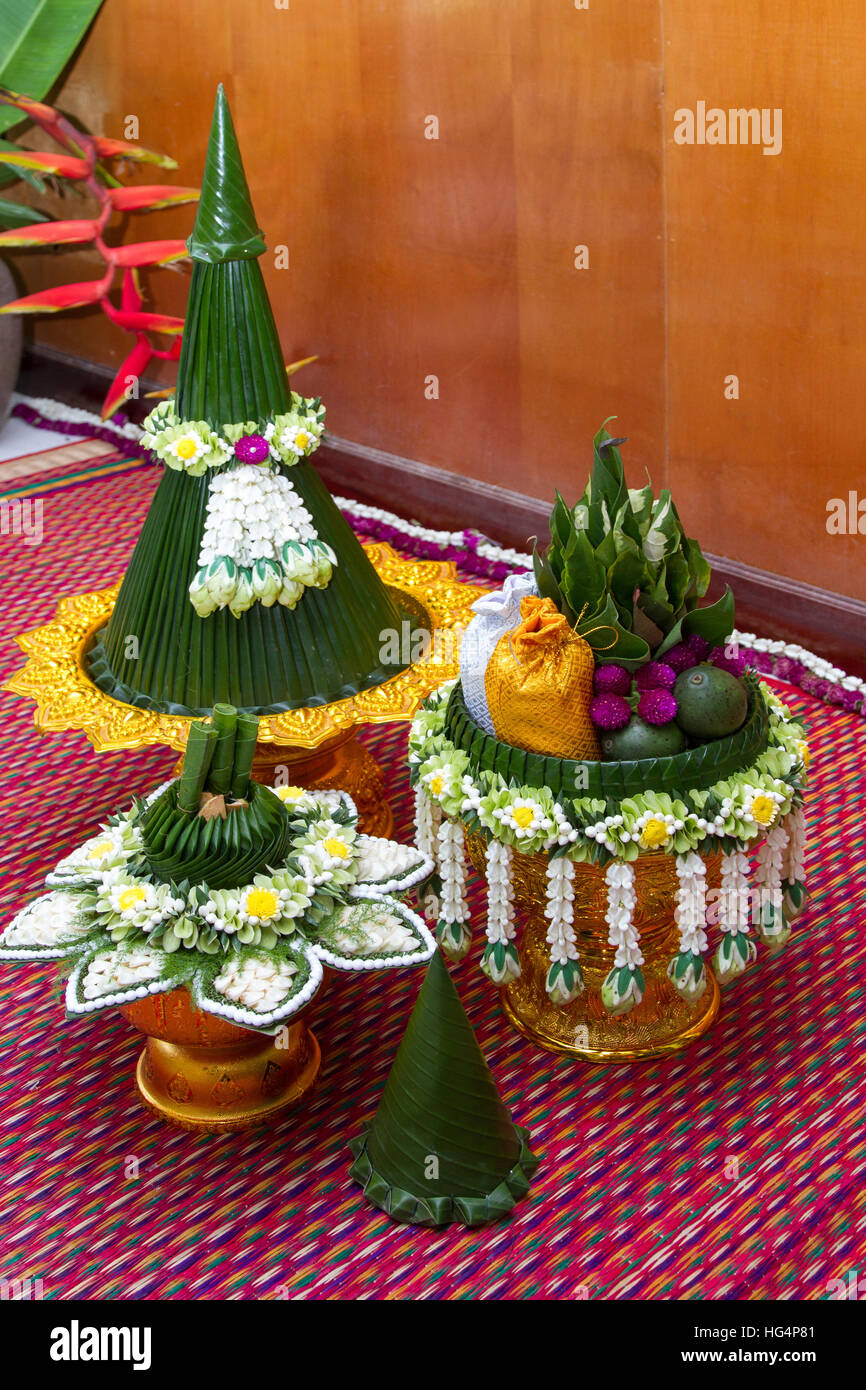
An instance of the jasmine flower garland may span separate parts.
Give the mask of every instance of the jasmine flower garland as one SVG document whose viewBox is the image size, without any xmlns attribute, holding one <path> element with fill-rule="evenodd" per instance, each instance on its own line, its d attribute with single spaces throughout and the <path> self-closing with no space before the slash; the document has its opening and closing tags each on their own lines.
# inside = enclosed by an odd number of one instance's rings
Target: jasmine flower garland
<svg viewBox="0 0 866 1390">
<path fill-rule="evenodd" d="M 460 822 L 443 819 L 438 832 L 441 891 L 440 919 L 437 925 L 437 938 L 442 949 L 452 960 L 459 960 L 466 954 L 470 944 L 469 933 L 465 925 L 469 919 L 469 910 L 465 891 L 464 831 Z"/>
<path fill-rule="evenodd" d="M 789 919 L 797 915 L 804 908 L 806 897 L 806 870 L 805 866 L 806 832 L 805 812 L 802 805 L 795 804 L 785 823 L 789 838 L 785 858 L 783 885 L 784 903 Z"/>
<path fill-rule="evenodd" d="M 603 1004 L 613 1015 L 620 1015 L 631 1011 L 643 998 L 645 983 L 640 967 L 644 962 L 639 943 L 639 935 L 633 921 L 636 898 L 634 883 L 634 871 L 631 865 L 614 861 L 609 864 L 605 875 L 608 893 L 608 902 L 606 918 L 609 930 L 608 943 L 615 948 L 614 965 L 602 985 L 601 994 Z"/>
<path fill-rule="evenodd" d="M 573 927 L 574 862 L 561 855 L 549 860 L 547 868 L 547 903 L 544 915 L 551 921 L 546 938 L 550 948 L 551 964 L 545 980 L 546 991 L 555 1004 L 564 1005 L 573 1001 L 585 988 L 579 964 Z"/>
<path fill-rule="evenodd" d="M 737 849 L 722 856 L 721 867 L 721 927 L 723 936 L 714 956 L 713 967 L 720 983 L 728 983 L 744 972 L 756 957 L 756 946 L 749 936 L 750 897 L 749 888 L 749 861 L 746 854 Z"/>
<path fill-rule="evenodd" d="M 687 999 L 696 1000 L 702 996 L 707 986 L 706 971 L 702 957 L 708 945 L 705 928 L 706 914 L 706 865 L 699 855 L 692 852 L 677 857 L 678 886 L 676 916 L 680 935 L 680 949 L 678 954 L 669 964 L 667 974 L 675 988 Z"/>
<path fill-rule="evenodd" d="M 214 429 L 205 421 L 182 421 L 178 416 L 173 398 L 160 402 L 144 421 L 140 443 L 169 467 L 186 472 L 193 476 L 201 476 L 210 469 L 220 469 L 233 460 L 245 464 L 294 465 L 318 449 L 324 429 L 325 409 L 319 398 L 307 399 L 291 391 L 291 411 L 275 415 L 264 422 L 238 422 Z"/>
<path fill-rule="evenodd" d="M 286 475 L 258 466 L 235 468 L 215 475 L 211 480 L 197 572 L 188 592 L 198 615 L 203 618 L 227 605 L 236 618 L 258 601 L 267 607 L 278 603 L 293 610 L 308 587 L 326 588 L 338 559 L 331 547 L 318 538 L 311 517 Z"/>
<path fill-rule="evenodd" d="M 518 978 L 521 972 L 517 950 L 514 944 L 515 926 L 511 873 L 513 852 L 510 847 L 492 838 L 488 844 L 486 854 L 488 901 L 487 943 L 482 960 L 482 968 L 495 985 L 503 985 L 512 979 Z"/>
<path fill-rule="evenodd" d="M 784 860 L 788 849 L 789 834 L 784 824 L 770 828 L 765 841 L 758 848 L 756 855 L 755 886 L 759 893 L 760 912 L 756 928 L 758 935 L 773 955 L 786 944 L 792 930 L 784 918 L 782 884 Z"/>
</svg>

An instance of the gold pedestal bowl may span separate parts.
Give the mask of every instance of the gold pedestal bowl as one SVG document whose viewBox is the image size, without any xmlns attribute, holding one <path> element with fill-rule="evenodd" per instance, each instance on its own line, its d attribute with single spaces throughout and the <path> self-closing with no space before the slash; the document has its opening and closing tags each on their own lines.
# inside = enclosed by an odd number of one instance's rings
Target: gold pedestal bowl
<svg viewBox="0 0 866 1390">
<path fill-rule="evenodd" d="M 686 1000 L 667 978 L 667 965 L 679 950 L 679 933 L 674 917 L 678 883 L 674 858 L 662 852 L 641 856 L 634 864 L 637 903 L 633 920 L 639 932 L 646 986 L 642 1002 L 625 1015 L 614 1016 L 602 1005 L 601 985 L 614 963 L 615 948 L 609 945 L 606 921 L 607 891 L 604 869 L 592 864 L 576 863 L 574 875 L 574 933 L 586 990 L 567 1006 L 553 1004 L 544 987 L 550 958 L 546 939 L 549 923 L 545 916 L 547 856 L 514 853 L 512 873 L 515 906 L 522 928 L 519 937 L 521 976 L 501 989 L 503 1012 L 518 1032 L 541 1047 L 596 1063 L 629 1062 L 653 1059 L 681 1050 L 708 1031 L 720 1011 L 720 989 L 710 966 L 706 964 L 707 988 L 699 1000 Z M 479 836 L 469 834 L 466 847 L 474 867 L 483 879 L 485 872 L 484 842 Z M 708 890 L 720 884 L 720 855 L 706 856 Z"/>
<path fill-rule="evenodd" d="M 136 1069 L 136 1087 L 145 1106 L 160 1118 L 180 1128 L 209 1133 L 240 1131 L 277 1122 L 287 1112 L 308 1100 L 319 1071 L 321 1059 L 316 1038 L 299 1015 L 272 1036 L 245 1029 L 197 1009 L 183 987 L 166 994 L 151 995 L 121 1008 L 122 1016 L 148 1038 Z"/>
</svg>

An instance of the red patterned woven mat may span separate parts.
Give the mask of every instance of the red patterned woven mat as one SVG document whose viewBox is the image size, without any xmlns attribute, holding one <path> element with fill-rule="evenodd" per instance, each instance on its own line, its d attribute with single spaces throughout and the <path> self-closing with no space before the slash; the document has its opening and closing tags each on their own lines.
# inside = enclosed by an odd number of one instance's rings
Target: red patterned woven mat
<svg viewBox="0 0 866 1390">
<path fill-rule="evenodd" d="M 502 1093 L 542 1161 L 530 1193 L 507 1222 L 477 1230 L 431 1231 L 392 1224 L 348 1178 L 348 1146 L 374 1109 L 420 982 L 418 972 L 338 980 L 318 1004 L 312 1021 L 325 1057 L 321 1082 L 310 1106 L 272 1131 L 202 1138 L 164 1126 L 139 1107 L 132 1079 L 140 1039 L 119 1016 L 67 1023 L 52 967 L 0 967 L 3 1150 L 0 1278 L 41 1278 L 45 1298 L 508 1298 L 827 1299 L 832 1284 L 863 1263 L 863 1068 L 861 1059 L 864 811 L 861 771 L 866 755 L 865 723 L 798 693 L 792 701 L 811 727 L 815 773 L 809 799 L 811 907 L 783 956 L 760 966 L 725 994 L 722 1017 L 707 1038 L 675 1059 L 599 1070 L 534 1049 L 511 1030 L 478 966 L 481 934 L 454 977 Z M 46 870 L 110 811 L 170 772 L 176 756 L 167 750 L 96 755 L 80 735 L 38 736 L 29 702 L 3 694 L 2 861 L 5 881 L 4 920 L 36 890 Z M 4 585 L 2 667 L 6 675 L 21 663 L 12 635 L 50 619 L 58 596 L 103 586 L 122 573 L 158 476 L 143 468 L 56 490 L 44 480 L 44 540 L 38 547 L 6 535 L 0 542 Z M 385 769 L 400 833 L 411 830 L 404 725 L 365 735 Z M 475 923 L 483 924 L 482 899 L 475 889 Z"/>
</svg>

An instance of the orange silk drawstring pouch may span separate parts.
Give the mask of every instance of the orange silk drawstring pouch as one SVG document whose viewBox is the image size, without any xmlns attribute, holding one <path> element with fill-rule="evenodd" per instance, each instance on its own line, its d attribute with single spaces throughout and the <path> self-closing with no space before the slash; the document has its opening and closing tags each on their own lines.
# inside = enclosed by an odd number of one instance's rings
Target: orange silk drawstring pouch
<svg viewBox="0 0 866 1390">
<path fill-rule="evenodd" d="M 521 621 L 515 629 L 499 638 L 488 663 L 485 676 L 485 692 L 496 735 L 502 741 L 530 752 L 579 760 L 599 760 L 600 750 L 589 712 L 593 693 L 594 659 L 591 647 L 574 630 L 550 598 L 530 596 L 520 600 Z"/>
</svg>

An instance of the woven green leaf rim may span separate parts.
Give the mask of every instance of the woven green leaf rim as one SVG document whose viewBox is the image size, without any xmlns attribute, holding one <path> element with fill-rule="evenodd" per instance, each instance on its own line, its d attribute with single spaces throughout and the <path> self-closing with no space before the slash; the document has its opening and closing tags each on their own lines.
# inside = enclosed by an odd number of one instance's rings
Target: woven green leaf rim
<svg viewBox="0 0 866 1390">
<path fill-rule="evenodd" d="M 620 799 L 647 791 L 674 793 L 705 789 L 752 763 L 767 746 L 770 726 L 768 709 L 755 677 L 745 676 L 749 697 L 749 710 L 745 724 L 736 733 L 668 757 L 615 761 L 577 761 L 530 753 L 507 744 L 484 732 L 468 713 L 459 681 L 451 692 L 446 712 L 445 732 L 453 744 L 468 755 L 472 770 L 499 773 L 506 782 L 534 788 L 548 788 L 554 796 Z"/>
<path fill-rule="evenodd" d="M 530 1132 L 520 1126 L 514 1126 L 521 1144 L 518 1159 L 510 1171 L 487 1195 L 455 1195 L 433 1196 L 411 1192 L 391 1184 L 373 1167 L 367 1152 L 367 1132 L 349 1144 L 355 1160 L 350 1169 L 350 1176 L 362 1187 L 366 1198 L 393 1219 L 408 1224 L 436 1227 L 458 1222 L 470 1227 L 487 1224 L 510 1214 L 517 1202 L 528 1192 L 531 1179 L 538 1167 L 539 1160 L 529 1147 Z"/>
</svg>

